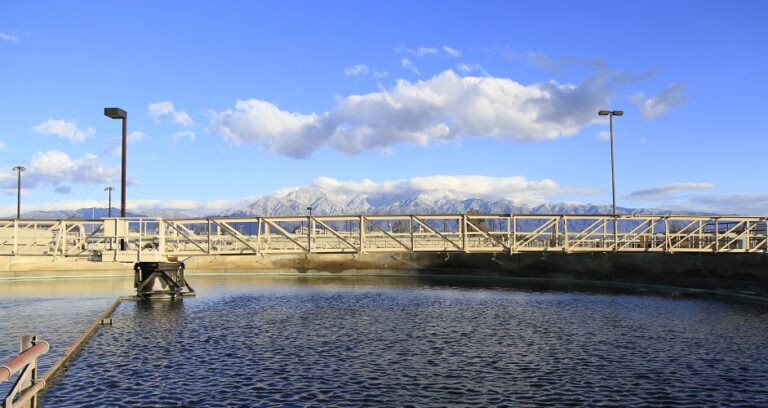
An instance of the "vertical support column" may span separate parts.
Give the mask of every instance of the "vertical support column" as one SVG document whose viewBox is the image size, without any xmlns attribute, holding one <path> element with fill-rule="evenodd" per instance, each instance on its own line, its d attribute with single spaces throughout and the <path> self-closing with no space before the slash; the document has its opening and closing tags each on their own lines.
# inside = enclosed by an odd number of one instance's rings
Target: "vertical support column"
<svg viewBox="0 0 768 408">
<path fill-rule="evenodd" d="M 514 252 L 514 248 L 512 234 L 512 218 L 514 217 L 510 213 L 507 217 L 507 223 L 506 227 L 507 235 L 507 243 L 509 247 L 509 250 L 510 254 Z"/>
<path fill-rule="evenodd" d="M 462 214 L 462 219 L 461 228 L 460 228 L 462 232 L 462 252 L 467 253 L 467 246 L 468 240 L 467 242 L 468 236 L 467 238 L 468 233 L 467 226 L 467 214 Z"/>
<path fill-rule="evenodd" d="M 262 225 L 262 221 L 261 217 L 258 218 L 257 239 L 257 254 L 261 254 L 261 235 Z"/>
<path fill-rule="evenodd" d="M 20 378 L 17 380 L 20 385 L 20 392 L 34 385 L 37 379 L 37 359 L 35 359 L 29 363 L 29 369 L 23 371 Z M 19 355 L 33 346 L 34 346 L 38 336 L 32 335 L 20 335 Z M 37 405 L 37 393 L 32 398 L 23 405 L 19 408 L 35 408 Z"/>
<path fill-rule="evenodd" d="M 308 254 L 312 254 L 312 241 L 314 226 L 314 220 L 310 215 L 308 218 L 308 225 L 309 229 L 308 234 L 308 242 L 307 246 Z"/>
<path fill-rule="evenodd" d="M 567 216 L 563 215 L 561 217 L 563 221 L 564 240 L 563 241 L 563 251 L 566 252 L 570 252 L 569 243 L 568 231 Z"/>
<path fill-rule="evenodd" d="M 167 227 L 165 221 L 162 219 L 158 219 L 158 250 L 160 259 L 166 259 L 166 243 L 165 234 Z"/>
<path fill-rule="evenodd" d="M 13 220 L 13 254 L 14 256 L 18 255 L 18 236 L 19 234 L 18 219 L 14 219 L 16 220 Z"/>
<path fill-rule="evenodd" d="M 366 251 L 364 250 L 365 244 L 365 227 L 364 220 L 365 222 L 364 216 L 360 215 L 359 218 L 359 247 L 358 251 L 359 255 L 361 255 Z"/>
<path fill-rule="evenodd" d="M 411 252 L 415 252 L 415 240 L 413 228 L 413 215 L 409 215 L 409 222 L 410 242 Z"/>
<path fill-rule="evenodd" d="M 62 252 L 62 256 L 66 256 L 67 250 L 67 236 L 66 238 L 67 230 L 66 223 L 63 219 L 61 222 L 61 237 L 62 246 L 61 244 Z"/>
<path fill-rule="evenodd" d="M 664 228 L 665 246 L 664 251 L 667 252 L 671 252 L 671 240 L 669 227 L 668 218 L 665 217 L 664 222 Z"/>
<path fill-rule="evenodd" d="M 514 252 L 517 252 L 517 218 L 515 215 L 511 215 L 512 219 L 512 243 L 511 247 Z"/>
<path fill-rule="evenodd" d="M 211 255 L 212 249 L 211 228 L 212 224 L 210 218 L 207 218 L 207 255 Z"/>
</svg>

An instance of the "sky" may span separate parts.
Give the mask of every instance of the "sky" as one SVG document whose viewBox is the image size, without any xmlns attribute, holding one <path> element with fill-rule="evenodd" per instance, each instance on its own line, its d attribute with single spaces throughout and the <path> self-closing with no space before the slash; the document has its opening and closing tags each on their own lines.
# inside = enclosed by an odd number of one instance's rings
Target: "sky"
<svg viewBox="0 0 768 408">
<path fill-rule="evenodd" d="M 607 118 L 596 115 L 600 109 L 624 110 L 624 116 L 614 118 L 616 194 L 619 207 L 694 210 L 761 215 L 768 213 L 768 191 L 764 182 L 767 141 L 763 112 L 768 91 L 768 3 L 763 1 L 585 2 L 554 1 L 401 2 L 295 1 L 264 2 L 132 1 L 120 8 L 94 1 L 0 1 L 0 166 L 0 216 L 15 215 L 17 179 L 12 167 L 23 164 L 23 209 L 69 209 L 107 205 L 106 186 L 120 187 L 120 122 L 103 116 L 103 107 L 119 106 L 128 112 L 128 208 L 191 208 L 213 211 L 240 206 L 256 197 L 285 188 L 307 186 L 371 193 L 402 185 L 415 192 L 440 189 L 457 196 L 485 196 L 537 201 L 609 204 L 611 200 L 610 149 Z"/>
</svg>

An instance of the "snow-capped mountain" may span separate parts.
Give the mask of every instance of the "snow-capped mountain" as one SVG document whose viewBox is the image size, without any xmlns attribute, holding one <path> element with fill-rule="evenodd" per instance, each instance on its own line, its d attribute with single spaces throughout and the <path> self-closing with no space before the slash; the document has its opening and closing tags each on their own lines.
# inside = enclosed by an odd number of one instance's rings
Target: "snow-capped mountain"
<svg viewBox="0 0 768 408">
<path fill-rule="evenodd" d="M 308 214 L 307 207 L 311 207 L 314 215 L 384 214 L 412 214 L 465 213 L 471 210 L 483 213 L 576 214 L 611 214 L 611 205 L 604 205 L 569 203 L 547 203 L 532 205 L 517 202 L 510 199 L 485 197 L 469 198 L 458 198 L 451 194 L 432 191 L 413 195 L 344 193 L 312 187 L 305 187 L 286 192 L 284 191 L 263 196 L 244 208 L 225 211 L 222 215 L 235 216 L 304 215 Z M 656 209 L 636 209 L 619 207 L 617 212 L 627 214 L 645 214 L 670 213 Z"/>
</svg>

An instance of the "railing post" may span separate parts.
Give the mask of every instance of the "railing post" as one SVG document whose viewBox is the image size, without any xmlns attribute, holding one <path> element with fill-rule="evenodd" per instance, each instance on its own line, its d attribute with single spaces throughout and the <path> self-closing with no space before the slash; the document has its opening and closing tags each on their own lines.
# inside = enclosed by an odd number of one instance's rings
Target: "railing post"
<svg viewBox="0 0 768 408">
<path fill-rule="evenodd" d="M 207 217 L 207 255 L 211 255 L 212 248 L 211 233 L 211 219 Z"/>
<path fill-rule="evenodd" d="M 569 244 L 568 231 L 567 217 L 566 215 L 562 215 L 563 225 L 564 240 L 563 241 L 563 248 L 564 252 L 570 252 Z"/>
<path fill-rule="evenodd" d="M 462 223 L 461 227 L 462 235 L 462 252 L 466 253 L 467 251 L 467 238 L 468 240 L 467 234 L 468 236 L 467 229 L 467 214 L 462 214 Z"/>
<path fill-rule="evenodd" d="M 261 254 L 261 240 L 262 222 L 262 218 L 258 216 L 257 235 L 257 254 Z"/>
<path fill-rule="evenodd" d="M 366 251 L 364 251 L 365 243 L 364 220 L 364 216 L 360 215 L 359 218 L 359 245 L 358 254 L 361 255 Z"/>
<path fill-rule="evenodd" d="M 413 215 L 409 215 L 409 222 L 410 242 L 411 252 L 415 252 L 415 238 L 413 228 Z"/>
<path fill-rule="evenodd" d="M 312 253 L 312 233 L 314 229 L 314 221 L 312 217 L 308 215 L 308 228 L 309 226 L 308 236 L 307 253 L 310 254 Z"/>
<path fill-rule="evenodd" d="M 18 255 L 18 236 L 19 232 L 18 223 L 18 219 L 15 219 L 13 222 L 14 227 L 13 232 L 13 254 L 14 256 Z"/>
</svg>

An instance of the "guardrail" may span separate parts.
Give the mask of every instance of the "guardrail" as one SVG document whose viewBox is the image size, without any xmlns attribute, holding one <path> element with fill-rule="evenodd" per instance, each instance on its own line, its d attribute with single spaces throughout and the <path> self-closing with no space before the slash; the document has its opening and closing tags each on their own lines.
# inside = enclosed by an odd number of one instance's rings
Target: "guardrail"
<svg viewBox="0 0 768 408">
<path fill-rule="evenodd" d="M 101 220 L 0 220 L 0 255 L 27 255 L 77 257 L 90 257 L 95 260 L 128 262 L 165 260 L 169 256 L 301 254 L 318 254 L 413 253 L 420 252 L 511 253 L 553 251 L 566 252 L 629 252 L 768 253 L 767 216 L 623 215 L 559 214 L 429 214 L 425 215 L 375 215 L 209 218 L 202 219 L 112 218 Z"/>
<path fill-rule="evenodd" d="M 18 377 L 13 386 L 6 395 L 2 404 L 3 408 L 23 407 L 34 408 L 37 406 L 37 395 L 45 386 L 45 381 L 37 378 L 37 358 L 49 351 L 49 345 L 46 341 L 39 340 L 34 336 L 22 336 L 20 342 L 20 354 L 4 365 L 0 366 L 0 383 L 7 381 L 15 374 L 19 373 Z"/>
</svg>

